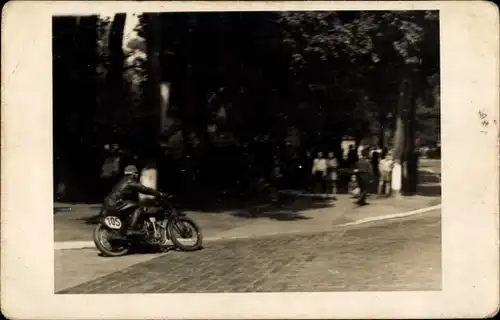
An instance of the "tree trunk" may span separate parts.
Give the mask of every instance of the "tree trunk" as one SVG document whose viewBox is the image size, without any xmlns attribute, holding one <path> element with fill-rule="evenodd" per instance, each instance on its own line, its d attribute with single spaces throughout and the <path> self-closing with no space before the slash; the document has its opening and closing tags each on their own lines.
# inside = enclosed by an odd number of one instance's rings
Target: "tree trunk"
<svg viewBox="0 0 500 320">
<path fill-rule="evenodd" d="M 169 119 L 168 114 L 169 105 L 170 97 L 170 90 L 171 86 L 170 83 L 164 82 L 162 83 L 161 84 L 161 100 L 160 122 L 160 134 L 164 137 L 167 132 L 167 131 L 171 126 L 173 123 L 173 119 Z M 168 136 L 167 139 L 169 138 Z"/>
<path fill-rule="evenodd" d="M 355 133 L 355 145 L 354 149 L 356 150 L 360 147 L 361 143 L 363 140 L 363 134 L 360 129 L 358 132 L 358 129 Z"/>
<path fill-rule="evenodd" d="M 184 58 L 185 76 L 183 86 L 184 103 L 182 111 L 183 134 L 184 150 L 184 156 L 185 160 L 191 157 L 192 153 L 190 139 L 192 131 L 191 129 L 192 125 L 193 95 L 193 86 L 194 82 L 193 71 L 193 50 L 194 44 L 192 40 L 192 32 L 193 30 L 192 25 L 194 21 L 191 16 L 186 18 L 188 19 L 188 24 L 186 32 L 186 40 L 185 51 L 183 52 Z"/>
<path fill-rule="evenodd" d="M 408 89 L 408 110 L 406 132 L 405 155 L 406 163 L 405 186 L 404 190 L 405 194 L 410 195 L 416 194 L 418 182 L 418 156 L 415 149 L 415 131 L 416 127 L 415 120 L 416 112 L 417 92 L 419 92 L 419 84 L 418 79 L 416 79 L 417 74 L 411 73 L 412 80 Z"/>
<path fill-rule="evenodd" d="M 394 167 L 392 173 L 392 191 L 394 195 L 401 195 L 403 182 L 403 174 L 404 154 L 406 125 L 405 127 L 406 113 L 406 106 L 408 81 L 405 77 L 401 83 L 395 118 L 396 123 L 395 125 L 393 158 L 394 160 Z"/>
<path fill-rule="evenodd" d="M 407 71 L 404 81 L 401 84 L 396 119 L 395 146 L 394 155 L 395 165 L 392 178 L 393 178 L 392 187 L 394 193 L 410 195 L 415 194 L 417 190 L 418 162 L 418 157 L 415 151 L 415 116 L 417 95 L 419 82 L 414 72 Z"/>
<path fill-rule="evenodd" d="M 108 111 L 107 118 L 108 118 L 108 122 L 111 126 L 108 136 L 110 139 L 114 134 L 114 130 L 116 125 L 115 110 L 119 109 L 123 104 L 123 80 L 124 56 L 122 46 L 126 14 L 120 13 L 114 16 L 111 26 L 108 45 L 109 47 L 109 67 L 107 75 L 107 86 L 110 92 L 110 95 L 107 107 Z"/>
<path fill-rule="evenodd" d="M 97 60 L 97 16 L 88 16 L 86 17 L 59 17 L 54 20 L 54 35 L 52 45 L 54 54 L 53 63 L 54 94 L 53 99 L 54 161 L 54 186 L 58 191 L 60 200 L 64 200 L 64 194 L 73 194 L 76 200 L 83 200 L 92 196 L 90 185 L 95 185 L 98 178 L 96 174 L 99 162 L 92 149 L 92 145 L 94 141 L 95 94 L 97 86 L 95 82 L 96 78 L 94 70 L 88 67 L 95 64 Z"/>
<path fill-rule="evenodd" d="M 379 115 L 379 126 L 380 128 L 378 142 L 378 147 L 382 149 L 386 147 L 385 143 L 386 125 L 386 114 L 381 112 Z"/>
<path fill-rule="evenodd" d="M 147 14 L 146 31 L 146 38 L 148 77 L 148 91 L 152 109 L 155 111 L 152 113 L 160 115 L 164 108 L 161 89 L 161 72 L 159 56 L 160 46 L 159 27 L 158 14 Z M 156 122 L 156 126 L 151 120 L 151 126 L 156 129 L 156 134 L 152 136 L 148 135 L 146 139 L 153 139 L 150 141 L 145 141 L 146 148 L 145 153 L 147 165 L 141 170 L 141 181 L 150 188 L 157 189 L 158 185 L 158 172 L 155 158 L 159 155 L 155 152 L 158 148 L 159 140 L 159 135 L 161 131 L 160 125 Z"/>
<path fill-rule="evenodd" d="M 182 81 L 179 94 L 182 94 L 182 107 L 181 111 L 182 123 L 182 138 L 183 142 L 182 169 L 182 176 L 184 196 L 190 197 L 193 193 L 194 187 L 194 175 L 195 169 L 194 167 L 193 140 L 196 134 L 193 124 L 193 104 L 195 100 L 193 96 L 193 88 L 194 82 L 193 67 L 194 43 L 192 38 L 193 36 L 193 25 L 195 21 L 193 17 L 189 15 L 185 32 L 186 39 L 181 56 L 181 68 L 183 68 L 184 76 L 179 80 Z"/>
<path fill-rule="evenodd" d="M 148 161 L 146 164 L 142 169 L 141 172 L 140 180 L 142 184 L 150 188 L 157 189 L 158 175 L 157 165 L 156 160 L 152 157 L 147 160 Z M 141 194 L 140 193 L 139 198 L 141 201 L 150 198 L 148 199 L 154 198 L 153 196 Z"/>
<path fill-rule="evenodd" d="M 121 113 L 126 121 L 126 123 L 120 123 L 131 128 L 130 134 L 139 133 L 147 137 L 155 128 L 150 125 L 151 120 L 149 114 L 149 110 L 143 110 L 146 108 L 152 108 L 153 106 L 149 105 L 145 93 L 147 85 L 147 77 L 143 76 L 147 73 L 147 66 L 142 62 L 147 60 L 147 46 L 146 39 L 142 36 L 140 32 L 143 28 L 140 14 L 132 13 L 127 16 L 124 29 L 123 44 L 123 51 L 125 59 L 124 63 L 125 67 L 124 74 L 124 83 L 128 90 L 126 92 L 127 100 L 127 104 L 122 106 Z M 138 119 L 134 119 L 132 115 L 142 114 L 148 115 L 142 116 Z M 148 132 L 143 132 L 148 128 Z"/>
</svg>

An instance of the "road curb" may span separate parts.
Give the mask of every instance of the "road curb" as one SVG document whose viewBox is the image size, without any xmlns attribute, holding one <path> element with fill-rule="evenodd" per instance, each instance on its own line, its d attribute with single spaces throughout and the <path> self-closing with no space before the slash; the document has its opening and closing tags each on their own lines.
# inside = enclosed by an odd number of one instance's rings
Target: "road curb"
<svg viewBox="0 0 500 320">
<path fill-rule="evenodd" d="M 60 241 L 54 243 L 54 250 L 69 250 L 88 249 L 95 248 L 95 245 L 93 241 Z M 203 242 L 210 242 L 228 240 L 235 240 L 251 238 L 260 237 L 270 236 L 274 235 L 292 233 L 296 233 L 299 231 L 289 231 L 285 232 L 268 233 L 259 235 L 245 235 L 226 237 L 207 237 L 203 239 Z"/>
<path fill-rule="evenodd" d="M 386 215 L 361 219 L 351 222 L 340 225 L 339 226 L 339 227 L 346 226 L 358 225 L 373 222 L 393 219 L 406 217 L 435 210 L 439 209 L 441 208 L 441 204 L 440 204 L 432 206 L 423 208 L 411 211 L 400 213 Z"/>
<path fill-rule="evenodd" d="M 338 225 L 334 227 L 340 227 L 357 225 L 386 220 L 401 218 L 424 213 L 441 208 L 441 204 L 436 205 L 405 212 L 361 219 L 351 222 Z M 234 240 L 263 237 L 279 235 L 294 234 L 300 233 L 300 230 L 288 230 L 290 231 L 268 233 L 256 235 L 245 235 L 226 237 L 208 237 L 204 239 L 204 242 L 209 242 Z M 62 241 L 54 243 L 54 250 L 67 250 L 88 249 L 95 248 L 95 245 L 93 241 Z M 328 231 L 323 229 L 318 232 L 323 232 Z"/>
<path fill-rule="evenodd" d="M 313 193 L 303 192 L 304 191 L 291 190 L 279 190 L 278 193 L 286 195 L 292 195 L 300 197 L 320 198 L 325 199 L 334 199 L 338 197 L 338 195 L 336 194 Z"/>
</svg>

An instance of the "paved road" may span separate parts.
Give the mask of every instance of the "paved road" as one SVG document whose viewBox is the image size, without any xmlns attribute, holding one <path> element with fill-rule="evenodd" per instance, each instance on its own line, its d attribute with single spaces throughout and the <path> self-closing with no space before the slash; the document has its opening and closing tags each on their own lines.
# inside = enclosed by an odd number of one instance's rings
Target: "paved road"
<svg viewBox="0 0 500 320">
<path fill-rule="evenodd" d="M 338 228 L 329 232 L 278 236 L 210 243 L 202 250 L 190 253 L 170 252 L 148 261 L 129 266 L 124 269 L 58 293 L 156 293 L 179 292 L 242 292 L 291 291 L 350 291 L 441 290 L 441 224 L 440 211 L 436 210 L 426 214 L 408 218 L 366 225 Z"/>
</svg>

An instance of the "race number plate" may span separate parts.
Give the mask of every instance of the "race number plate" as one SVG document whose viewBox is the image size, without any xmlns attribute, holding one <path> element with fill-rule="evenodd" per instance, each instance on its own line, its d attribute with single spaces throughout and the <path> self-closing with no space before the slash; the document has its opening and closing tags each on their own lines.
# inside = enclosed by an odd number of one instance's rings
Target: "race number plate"
<svg viewBox="0 0 500 320">
<path fill-rule="evenodd" d="M 120 229 L 122 225 L 121 220 L 117 217 L 113 216 L 109 216 L 104 219 L 104 224 L 108 227 L 112 229 Z"/>
</svg>

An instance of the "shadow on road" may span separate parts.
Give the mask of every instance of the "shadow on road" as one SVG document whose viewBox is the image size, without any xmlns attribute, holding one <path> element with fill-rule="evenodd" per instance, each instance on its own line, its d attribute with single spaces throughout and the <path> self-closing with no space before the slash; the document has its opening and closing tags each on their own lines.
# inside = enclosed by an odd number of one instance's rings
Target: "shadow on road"
<svg viewBox="0 0 500 320">
<path fill-rule="evenodd" d="M 97 215 L 93 215 L 91 216 L 82 218 L 78 218 L 77 220 L 82 221 L 86 224 L 91 225 L 97 225 L 99 222 L 99 216 Z"/>
<path fill-rule="evenodd" d="M 237 217 L 244 218 L 253 219 L 266 218 L 279 221 L 286 221 L 305 220 L 312 219 L 309 217 L 307 217 L 300 214 L 292 211 L 286 208 L 282 208 L 278 211 L 264 211 L 270 208 L 262 207 L 258 208 L 254 208 L 249 210 L 240 210 L 236 212 L 232 213 L 232 215 Z"/>
<path fill-rule="evenodd" d="M 440 185 L 434 184 L 425 184 L 427 185 L 422 185 L 418 186 L 417 193 L 417 195 L 424 196 L 432 197 L 441 196 L 442 192 L 442 189 Z"/>
<path fill-rule="evenodd" d="M 299 212 L 305 210 L 328 208 L 335 207 L 331 200 L 318 198 L 299 196 L 282 195 L 276 203 L 258 204 L 248 204 L 245 208 L 236 210 L 232 215 L 242 218 L 255 219 L 264 218 L 281 221 L 307 220 L 312 218 L 300 214 Z"/>
<path fill-rule="evenodd" d="M 440 183 L 440 179 L 438 175 L 431 173 L 423 171 L 419 172 L 419 183 Z"/>
<path fill-rule="evenodd" d="M 176 249 L 174 246 L 160 247 L 148 245 L 134 245 L 136 246 L 132 247 L 128 254 L 128 255 L 137 254 L 148 254 L 161 253 L 165 253 L 171 251 L 175 251 Z"/>
<path fill-rule="evenodd" d="M 126 255 L 127 256 L 131 255 L 146 254 L 155 254 L 166 253 L 171 251 L 175 251 L 176 249 L 174 246 L 160 247 L 148 245 L 134 245 Z M 108 258 L 114 258 L 105 256 L 100 252 L 96 253 L 99 257 Z"/>
<path fill-rule="evenodd" d="M 300 214 L 300 211 L 333 207 L 332 199 L 326 199 L 293 195 L 280 195 L 277 201 L 273 202 L 269 196 L 249 197 L 222 197 L 214 199 L 211 203 L 207 203 L 203 206 L 199 205 L 195 207 L 183 209 L 209 213 L 226 213 L 230 212 L 232 216 L 249 219 L 262 218 L 266 218 L 279 221 L 306 220 L 310 218 Z M 98 215 L 94 215 L 76 219 L 88 225 L 96 225 L 99 221 Z"/>
<path fill-rule="evenodd" d="M 280 194 L 276 203 L 269 192 L 260 192 L 262 193 L 242 194 L 230 194 L 208 195 L 200 196 L 200 201 L 195 201 L 196 197 L 190 201 L 184 201 L 178 205 L 182 210 L 195 211 L 200 214 L 206 213 L 209 214 L 229 214 L 235 217 L 246 219 L 269 219 L 281 221 L 306 220 L 310 218 L 300 214 L 301 211 L 305 211 L 313 209 L 332 208 L 336 199 L 326 199 L 312 195 Z M 441 194 L 441 187 L 439 175 L 423 171 L 419 171 L 419 185 L 417 189 L 417 195 L 433 197 L 439 197 Z M 87 216 L 76 219 L 88 225 L 96 225 L 98 222 L 97 211 L 95 210 Z M 72 208 L 61 207 L 54 209 L 54 213 L 58 213 L 63 214 Z M 376 184 L 371 192 L 376 193 Z"/>
<path fill-rule="evenodd" d="M 440 178 L 438 175 L 426 172 L 419 172 L 419 184 L 417 188 L 417 195 L 426 196 L 441 196 L 442 189 L 441 184 Z"/>
<path fill-rule="evenodd" d="M 66 207 L 61 207 L 59 208 L 54 208 L 54 214 L 60 213 L 62 212 L 66 212 L 70 211 L 70 209 Z"/>
</svg>

